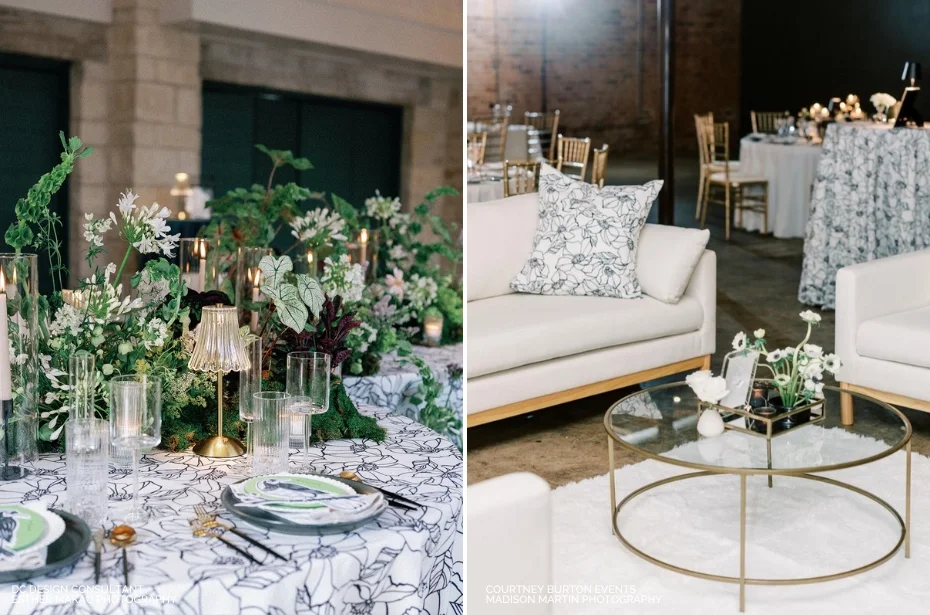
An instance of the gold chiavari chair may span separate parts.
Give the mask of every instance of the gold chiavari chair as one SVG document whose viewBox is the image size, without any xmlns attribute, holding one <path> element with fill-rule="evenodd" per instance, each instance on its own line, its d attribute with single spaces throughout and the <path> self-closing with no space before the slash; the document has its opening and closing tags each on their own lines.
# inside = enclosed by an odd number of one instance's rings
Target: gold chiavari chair
<svg viewBox="0 0 930 615">
<path fill-rule="evenodd" d="M 592 156 L 591 183 L 603 188 L 605 182 L 606 170 L 606 165 L 608 154 L 608 145 L 604 143 L 601 149 L 593 149 Z"/>
<path fill-rule="evenodd" d="M 505 152 L 508 129 L 508 121 L 507 117 L 484 117 L 474 119 L 473 124 L 473 133 L 485 132 L 486 136 L 484 162 L 503 162 L 505 156 Z"/>
<path fill-rule="evenodd" d="M 474 132 L 469 134 L 467 142 L 469 152 L 469 156 L 471 158 L 473 147 L 477 155 L 475 157 L 474 162 L 479 165 L 484 164 L 484 160 L 487 142 L 487 132 Z"/>
<path fill-rule="evenodd" d="M 742 226 L 742 212 L 746 210 L 761 213 L 763 218 L 762 234 L 768 234 L 768 182 L 767 177 L 744 174 L 731 168 L 729 160 L 729 123 L 713 123 L 710 132 L 704 132 L 705 148 L 709 138 L 713 139 L 711 148 L 706 150 L 710 159 L 723 165 L 723 170 L 709 174 L 707 188 L 704 194 L 701 209 L 701 229 L 705 227 L 708 205 L 711 203 L 725 205 L 725 238 L 729 241 L 731 222 L 731 204 L 737 215 L 737 225 Z M 723 188 L 723 197 L 711 197 L 713 187 Z M 759 194 L 748 194 L 746 187 L 759 188 Z"/>
<path fill-rule="evenodd" d="M 778 121 L 790 115 L 788 111 L 778 112 L 763 112 L 751 111 L 751 123 L 753 133 L 769 133 L 773 134 L 777 132 L 778 126 Z"/>
<path fill-rule="evenodd" d="M 524 122 L 529 128 L 531 132 L 528 143 L 529 159 L 534 160 L 541 158 L 552 160 L 555 154 L 556 138 L 560 117 L 560 109 L 550 112 L 524 112 Z"/>
<path fill-rule="evenodd" d="M 540 162 L 517 162 L 505 161 L 503 168 L 503 190 L 505 198 L 515 195 L 538 191 Z"/>
<path fill-rule="evenodd" d="M 711 174 L 729 169 L 730 172 L 737 172 L 740 168 L 740 160 L 727 160 L 726 163 L 717 156 L 721 153 L 715 142 L 714 123 L 713 113 L 708 113 L 703 115 L 695 114 L 696 133 L 699 149 L 699 187 L 695 219 L 700 219 L 704 198 L 708 188 L 708 180 Z"/>
<path fill-rule="evenodd" d="M 558 135 L 557 140 L 557 151 L 556 168 L 565 175 L 584 181 L 590 149 L 590 138 L 571 138 Z"/>
</svg>

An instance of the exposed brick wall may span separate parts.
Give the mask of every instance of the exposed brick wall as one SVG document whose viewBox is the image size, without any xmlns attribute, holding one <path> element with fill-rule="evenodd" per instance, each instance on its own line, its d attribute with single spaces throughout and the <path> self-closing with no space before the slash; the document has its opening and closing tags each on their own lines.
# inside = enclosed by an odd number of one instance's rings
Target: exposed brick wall
<svg viewBox="0 0 930 615">
<path fill-rule="evenodd" d="M 656 0 L 586 0 L 582 2 L 541 3 L 536 0 L 467 0 L 468 87 L 467 106 L 469 116 L 485 114 L 491 101 L 511 101 L 517 121 L 525 110 L 536 111 L 542 108 L 543 29 L 545 33 L 546 108 L 562 110 L 562 133 L 590 137 L 598 144 L 606 141 L 614 151 L 633 154 L 655 151 L 657 146 L 659 107 L 658 56 Z M 693 0 L 676 2 L 675 26 L 676 76 L 675 115 L 676 150 L 695 151 L 693 113 L 711 111 L 720 119 L 734 121 L 738 118 L 740 83 L 740 0 Z"/>
</svg>

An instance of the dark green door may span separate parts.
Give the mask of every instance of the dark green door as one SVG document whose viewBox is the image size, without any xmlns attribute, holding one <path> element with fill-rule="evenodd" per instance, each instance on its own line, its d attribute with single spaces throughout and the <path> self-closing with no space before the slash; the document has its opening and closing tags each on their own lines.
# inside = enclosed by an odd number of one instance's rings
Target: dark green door
<svg viewBox="0 0 930 615">
<path fill-rule="evenodd" d="M 388 197 L 399 195 L 403 108 L 398 106 L 379 105 L 246 88 L 208 82 L 204 84 L 203 117 L 202 182 L 219 196 L 232 189 L 266 182 L 270 165 L 266 156 L 253 148 L 254 144 L 262 144 L 274 149 L 288 149 L 310 159 L 315 168 L 298 174 L 291 169 L 279 171 L 274 178 L 276 182 L 296 181 L 311 190 L 337 194 L 359 208 L 377 190 Z"/>
<path fill-rule="evenodd" d="M 0 251 L 7 252 L 12 250 L 1 238 L 15 218 L 14 207 L 17 200 L 25 195 L 34 183 L 60 161 L 61 145 L 58 134 L 60 130 L 66 132 L 69 102 L 67 64 L 50 62 L 38 59 L 0 55 L 0 173 Z M 68 263 L 67 181 L 63 188 L 53 197 L 50 206 L 64 221 L 58 233 L 62 243 L 61 251 L 66 267 Z M 39 258 L 40 287 L 42 292 L 48 292 L 51 286 L 47 256 L 43 251 Z"/>
</svg>

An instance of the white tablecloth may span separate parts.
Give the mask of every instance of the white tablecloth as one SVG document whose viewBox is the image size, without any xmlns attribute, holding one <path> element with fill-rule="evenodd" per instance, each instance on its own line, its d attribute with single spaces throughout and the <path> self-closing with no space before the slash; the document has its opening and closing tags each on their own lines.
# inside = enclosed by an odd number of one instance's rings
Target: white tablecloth
<svg viewBox="0 0 930 615">
<path fill-rule="evenodd" d="M 805 242 L 799 302 L 831 309 L 835 307 L 836 271 L 845 266 L 930 247 L 930 129 L 893 128 L 868 122 L 830 124 L 825 137 L 822 160 L 819 166 Z"/>
<path fill-rule="evenodd" d="M 503 191 L 503 184 L 502 180 L 494 180 L 492 181 L 484 181 L 477 183 L 468 183 L 466 187 L 467 203 L 487 202 L 504 198 Z"/>
<path fill-rule="evenodd" d="M 503 160 L 520 161 L 526 161 L 528 158 L 528 135 L 529 125 L 509 124 L 508 129 Z M 475 131 L 475 122 L 467 122 L 466 129 L 468 133 Z M 497 154 L 493 152 L 490 156 L 486 154 L 486 158 L 490 161 L 496 161 Z"/>
<path fill-rule="evenodd" d="M 463 367 L 463 343 L 454 345 L 434 347 L 414 345 L 414 353 L 429 365 L 438 382 L 442 384 L 442 391 L 437 402 L 447 412 L 426 416 L 422 415 L 422 404 L 415 404 L 412 400 L 417 394 L 421 379 L 415 364 L 403 361 L 394 353 L 383 357 L 378 374 L 362 377 L 346 376 L 343 380 L 347 393 L 356 404 L 376 406 L 413 419 L 448 438 L 461 450 L 462 446 L 463 391 L 462 381 Z"/>
<path fill-rule="evenodd" d="M 362 407 L 363 414 L 375 416 L 388 433 L 385 441 L 379 444 L 368 440 L 335 440 L 311 447 L 311 463 L 317 472 L 334 475 L 346 469 L 356 472 L 365 482 L 398 493 L 425 505 L 423 510 L 411 511 L 389 507 L 378 519 L 353 532 L 319 537 L 304 537 L 273 533 L 237 521 L 235 525 L 288 558 L 288 562 L 275 559 L 232 534 L 226 537 L 265 563 L 256 566 L 216 539 L 193 537 L 189 523 L 196 504 L 216 505 L 225 486 L 245 477 L 243 459 L 224 460 L 157 451 L 142 458 L 140 488 L 145 506 L 155 518 L 137 528 L 137 544 L 129 548 L 130 589 L 123 587 L 120 551 L 107 544 L 103 555 L 101 586 L 95 590 L 92 547 L 75 565 L 61 569 L 55 575 L 24 582 L 19 602 L 12 604 L 13 594 L 9 586 L 0 590 L 0 613 L 41 615 L 61 613 L 99 614 L 252 615 L 295 613 L 330 615 L 349 613 L 461 615 L 463 607 L 463 529 L 462 456 L 451 442 L 410 419 L 382 409 Z M 0 503 L 42 501 L 53 507 L 62 507 L 65 494 L 65 463 L 63 455 L 42 455 L 28 478 L 0 483 Z M 110 469 L 109 501 L 124 501 L 133 493 L 128 473 Z M 30 588 L 47 591 L 44 604 Z M 221 508 L 223 520 L 235 520 Z M 291 455 L 295 467 L 303 457 Z"/>
<path fill-rule="evenodd" d="M 810 210 L 811 194 L 822 147 L 801 143 L 791 145 L 754 141 L 745 136 L 740 143 L 740 172 L 768 177 L 769 190 L 768 231 L 778 238 L 795 238 L 804 237 Z M 743 212 L 743 228 L 751 231 L 762 229 L 762 215 L 754 212 Z"/>
</svg>

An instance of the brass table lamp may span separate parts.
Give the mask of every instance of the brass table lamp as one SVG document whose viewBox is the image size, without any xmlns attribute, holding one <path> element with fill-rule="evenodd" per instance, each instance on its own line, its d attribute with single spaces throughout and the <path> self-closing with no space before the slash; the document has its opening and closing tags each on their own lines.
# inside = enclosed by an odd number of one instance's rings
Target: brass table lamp
<svg viewBox="0 0 930 615">
<path fill-rule="evenodd" d="M 201 322 L 197 330 L 196 342 L 193 354 L 189 362 L 189 368 L 195 371 L 217 372 L 218 421 L 218 435 L 207 437 L 196 444 L 193 448 L 194 453 L 203 456 L 217 458 L 226 458 L 240 456 L 245 453 L 245 446 L 237 439 L 223 435 L 223 396 L 222 379 L 224 373 L 249 369 L 251 364 L 238 329 L 237 311 L 235 306 L 214 305 L 203 308 Z"/>
</svg>

